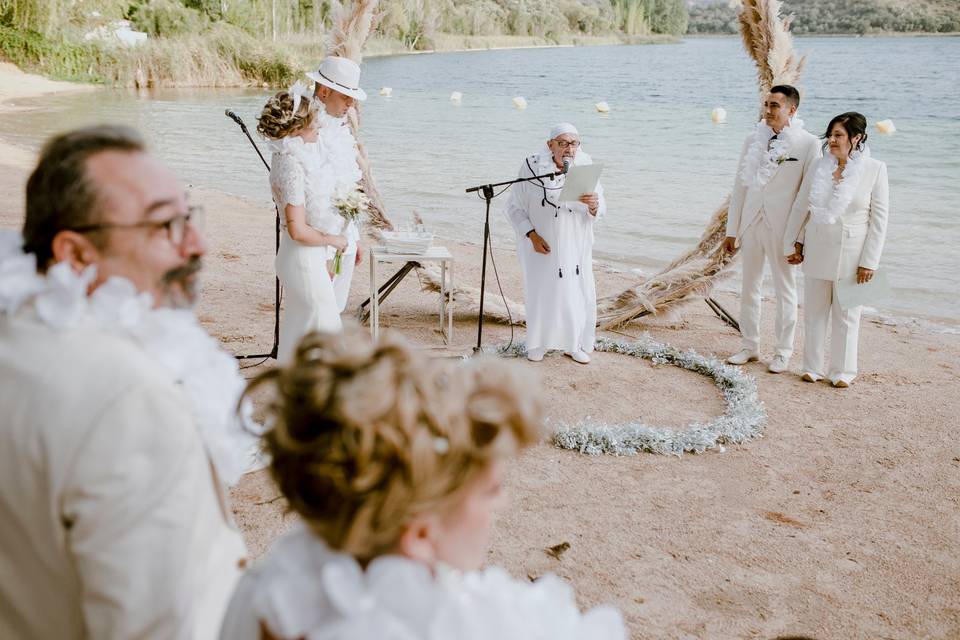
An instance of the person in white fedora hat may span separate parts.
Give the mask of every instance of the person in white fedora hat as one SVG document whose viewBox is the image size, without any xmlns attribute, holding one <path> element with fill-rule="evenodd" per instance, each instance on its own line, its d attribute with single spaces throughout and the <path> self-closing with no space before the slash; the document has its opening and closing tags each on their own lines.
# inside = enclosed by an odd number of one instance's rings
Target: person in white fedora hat
<svg viewBox="0 0 960 640">
<path fill-rule="evenodd" d="M 358 191 L 362 174 L 357 159 L 357 143 L 347 123 L 346 115 L 356 101 L 366 101 L 366 94 L 360 87 L 360 66 L 352 60 L 337 56 L 329 56 L 322 61 L 317 71 L 306 73 L 307 77 L 315 82 L 314 99 L 323 106 L 319 110 L 319 144 L 317 148 L 329 173 L 335 176 L 333 193 L 330 199 L 330 205 L 335 213 L 339 210 L 338 203 L 347 201 L 354 192 Z M 360 262 L 362 254 L 359 243 L 360 235 L 357 221 L 350 219 L 344 232 L 348 239 L 348 246 L 336 260 L 337 268 L 333 283 L 339 313 L 345 309 L 355 266 Z"/>
</svg>

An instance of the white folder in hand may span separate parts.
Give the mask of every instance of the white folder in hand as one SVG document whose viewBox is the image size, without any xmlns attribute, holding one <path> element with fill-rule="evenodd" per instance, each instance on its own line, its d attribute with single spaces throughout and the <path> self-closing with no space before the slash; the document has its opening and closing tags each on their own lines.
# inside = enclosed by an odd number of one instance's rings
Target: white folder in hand
<svg viewBox="0 0 960 640">
<path fill-rule="evenodd" d="M 886 270 L 877 270 L 870 281 L 866 283 L 858 284 L 856 274 L 838 281 L 835 286 L 835 291 L 840 307 L 845 310 L 864 305 L 873 305 L 889 296 L 890 291 Z"/>
<path fill-rule="evenodd" d="M 563 188 L 559 197 L 559 201 L 577 201 L 582 195 L 595 192 L 603 167 L 603 163 L 595 163 L 586 165 L 574 165 L 568 170 Z"/>
</svg>

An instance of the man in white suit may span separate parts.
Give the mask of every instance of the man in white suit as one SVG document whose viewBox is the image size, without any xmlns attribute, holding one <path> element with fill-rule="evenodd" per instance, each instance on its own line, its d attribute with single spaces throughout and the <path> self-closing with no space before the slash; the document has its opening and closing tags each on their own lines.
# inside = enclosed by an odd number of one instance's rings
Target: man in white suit
<svg viewBox="0 0 960 640">
<path fill-rule="evenodd" d="M 800 100 L 799 92 L 789 84 L 772 87 L 764 102 L 764 117 L 744 142 L 729 208 L 724 249 L 732 254 L 739 247 L 742 252 L 741 328 L 742 350 L 726 359 L 729 363 L 739 365 L 760 359 L 760 325 L 764 263 L 770 264 L 776 295 L 777 312 L 775 325 L 776 341 L 775 354 L 768 366 L 769 372 L 778 373 L 786 370 L 792 353 L 797 319 L 796 268 L 782 258 L 783 238 L 789 216 L 804 176 L 821 152 L 816 137 L 803 129 L 803 124 L 796 115 Z"/>
<path fill-rule="evenodd" d="M 318 121 L 319 125 L 318 151 L 322 154 L 322 162 L 327 165 L 327 170 L 334 178 L 334 195 L 344 195 L 353 189 L 362 178 L 362 173 L 358 163 L 357 143 L 347 121 L 348 110 L 356 103 L 366 100 L 367 95 L 359 85 L 361 69 L 354 61 L 344 57 L 328 56 L 322 62 L 317 71 L 305 74 L 315 83 L 314 97 L 321 105 Z M 360 233 L 356 223 L 351 220 L 344 231 L 349 243 L 340 262 L 340 272 L 334 278 L 333 282 L 338 308 L 341 313 L 345 309 L 355 268 L 362 260 L 362 249 L 360 245 Z"/>
<path fill-rule="evenodd" d="M 190 385 L 167 375 L 166 362 L 184 357 L 174 347 L 153 358 L 132 335 L 139 318 L 164 319 L 150 327 L 183 328 L 174 318 L 193 318 L 186 312 L 150 308 L 188 306 L 195 298 L 197 274 L 206 245 L 185 202 L 184 190 L 171 171 L 147 154 L 137 133 L 125 128 L 105 126 L 68 132 L 49 140 L 28 182 L 23 236 L 11 231 L 0 237 L 0 404 L 5 412 L 0 426 L 0 638 L 37 639 L 215 638 L 229 598 L 245 562 L 245 546 L 232 522 L 226 497 L 199 428 Z M 166 342 L 192 349 L 191 336 L 177 331 Z M 165 339 L 155 331 L 144 330 L 144 342 Z"/>
</svg>

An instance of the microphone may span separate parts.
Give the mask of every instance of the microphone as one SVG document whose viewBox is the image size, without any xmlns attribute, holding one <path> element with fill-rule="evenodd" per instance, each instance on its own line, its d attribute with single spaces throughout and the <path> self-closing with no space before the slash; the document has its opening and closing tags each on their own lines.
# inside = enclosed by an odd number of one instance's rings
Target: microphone
<svg viewBox="0 0 960 640">
<path fill-rule="evenodd" d="M 226 109 L 224 113 L 228 117 L 239 125 L 243 126 L 244 124 L 241 118 L 230 109 Z"/>
<path fill-rule="evenodd" d="M 566 174 L 569 170 L 573 163 L 572 162 L 571 158 L 568 157 L 563 159 L 563 168 L 561 172 L 561 174 Z"/>
</svg>

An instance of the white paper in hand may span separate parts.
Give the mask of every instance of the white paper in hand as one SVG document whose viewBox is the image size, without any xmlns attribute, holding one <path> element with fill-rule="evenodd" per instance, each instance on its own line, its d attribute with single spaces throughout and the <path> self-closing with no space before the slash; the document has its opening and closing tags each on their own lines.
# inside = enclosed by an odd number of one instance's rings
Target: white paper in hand
<svg viewBox="0 0 960 640">
<path fill-rule="evenodd" d="M 564 186 L 559 197 L 559 201 L 578 201 L 582 195 L 596 192 L 598 181 L 603 168 L 603 163 L 595 163 L 584 165 L 575 165 L 571 167 L 566 175 Z"/>
<path fill-rule="evenodd" d="M 870 281 L 866 283 L 858 284 L 856 274 L 838 281 L 835 286 L 835 291 L 840 307 L 845 310 L 859 306 L 868 305 L 872 306 L 881 300 L 889 296 L 890 291 L 886 270 L 877 270 Z"/>
</svg>

